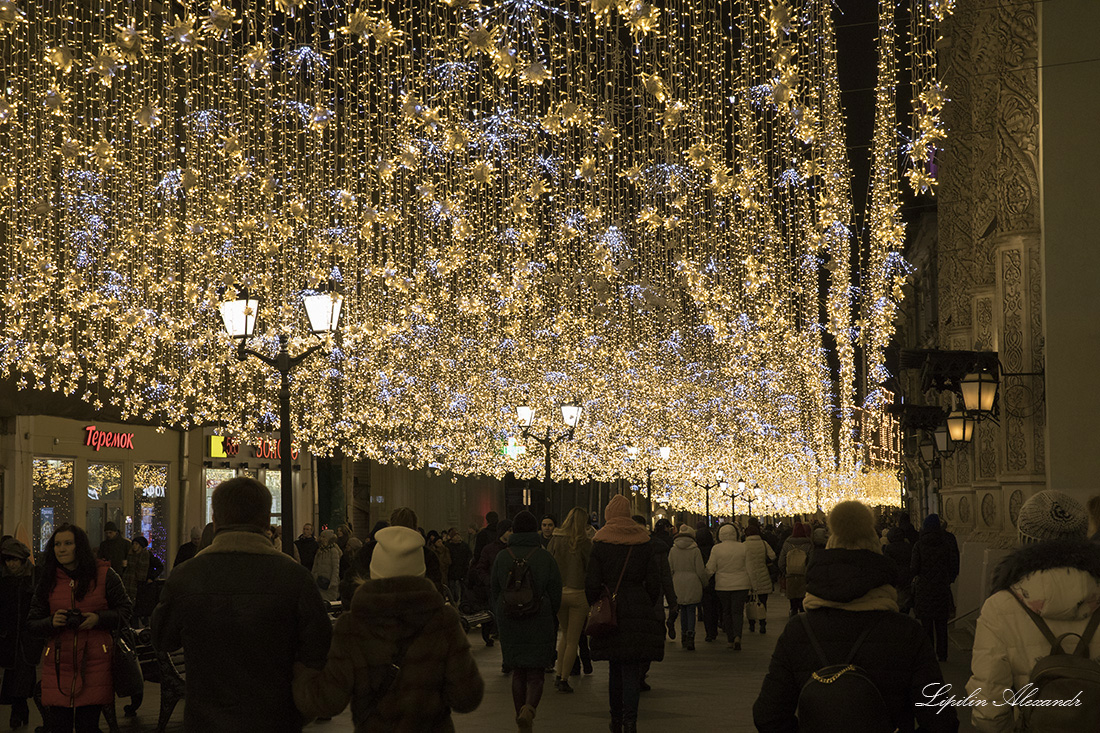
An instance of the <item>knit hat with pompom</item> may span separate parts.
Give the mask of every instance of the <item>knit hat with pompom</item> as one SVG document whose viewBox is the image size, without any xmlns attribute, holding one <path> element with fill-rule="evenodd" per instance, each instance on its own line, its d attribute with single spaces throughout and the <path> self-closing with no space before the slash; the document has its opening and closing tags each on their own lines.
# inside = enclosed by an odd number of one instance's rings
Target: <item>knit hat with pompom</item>
<svg viewBox="0 0 1100 733">
<path fill-rule="evenodd" d="M 845 501 L 837 504 L 828 515 L 829 536 L 826 548 L 863 549 L 882 554 L 882 545 L 875 527 L 875 520 L 872 510 L 866 505 L 857 501 Z"/>
</svg>

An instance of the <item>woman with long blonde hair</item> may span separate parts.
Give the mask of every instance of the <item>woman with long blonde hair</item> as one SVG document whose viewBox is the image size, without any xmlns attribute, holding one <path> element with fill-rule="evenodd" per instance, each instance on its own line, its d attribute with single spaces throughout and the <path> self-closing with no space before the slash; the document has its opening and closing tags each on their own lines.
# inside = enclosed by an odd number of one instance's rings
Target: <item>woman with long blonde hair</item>
<svg viewBox="0 0 1100 733">
<path fill-rule="evenodd" d="M 557 562 L 562 578 L 562 601 L 558 615 L 561 634 L 557 649 L 556 674 L 556 687 L 561 692 L 573 692 L 568 679 L 578 652 L 578 646 L 590 608 L 585 595 L 585 582 L 593 543 L 587 536 L 588 516 L 586 509 L 575 507 L 569 513 L 562 525 L 554 530 L 547 549 Z"/>
</svg>

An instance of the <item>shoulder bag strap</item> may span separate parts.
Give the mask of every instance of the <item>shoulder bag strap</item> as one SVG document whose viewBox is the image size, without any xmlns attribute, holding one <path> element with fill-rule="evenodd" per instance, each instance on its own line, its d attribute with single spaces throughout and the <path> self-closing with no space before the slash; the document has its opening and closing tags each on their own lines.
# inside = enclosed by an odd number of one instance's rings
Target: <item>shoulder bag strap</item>
<svg viewBox="0 0 1100 733">
<path fill-rule="evenodd" d="M 797 615 L 799 619 L 806 631 L 812 646 L 817 654 L 822 667 L 829 667 L 830 663 L 810 625 L 807 614 L 804 612 Z"/>
<path fill-rule="evenodd" d="M 1051 645 L 1052 653 L 1065 653 L 1060 642 L 1040 615 L 1036 613 L 1021 600 L 1014 591 L 1009 590 L 1010 594 L 1033 621 Z"/>
<path fill-rule="evenodd" d="M 871 624 L 858 636 L 851 649 L 845 662 L 845 664 L 851 665 L 858 650 L 870 634 L 878 625 L 878 621 L 876 621 Z"/>
<path fill-rule="evenodd" d="M 617 596 L 626 568 L 633 550 L 633 546 L 629 546 L 628 553 L 625 559 L 617 582 L 612 597 Z"/>
<path fill-rule="evenodd" d="M 1088 624 L 1080 636 L 1080 640 L 1073 654 L 1087 659 L 1090 658 L 1089 647 L 1093 637 L 1100 623 L 1100 608 L 1093 612 Z"/>
<path fill-rule="evenodd" d="M 385 671 L 382 682 L 373 695 L 368 710 L 368 716 L 374 712 L 380 702 L 388 693 L 399 675 L 404 659 L 409 648 L 422 631 L 422 626 L 411 635 L 399 641 L 389 664 Z"/>
</svg>

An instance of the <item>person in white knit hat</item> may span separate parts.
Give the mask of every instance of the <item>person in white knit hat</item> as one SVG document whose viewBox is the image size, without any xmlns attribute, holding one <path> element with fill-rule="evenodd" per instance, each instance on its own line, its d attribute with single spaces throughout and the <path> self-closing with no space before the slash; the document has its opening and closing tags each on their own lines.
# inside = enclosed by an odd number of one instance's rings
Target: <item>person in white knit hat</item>
<svg viewBox="0 0 1100 733">
<path fill-rule="evenodd" d="M 451 712 L 472 712 L 481 702 L 485 687 L 455 610 L 444 602 L 434 583 L 426 578 L 422 535 L 409 527 L 393 526 L 377 530 L 370 566 L 370 579 L 363 582 L 353 595 L 350 611 L 340 616 L 333 631 L 333 641 L 324 670 L 312 670 L 300 665 L 295 668 L 294 699 L 300 711 L 308 717 L 331 718 L 343 711 L 350 701 L 356 731 L 455 731 Z M 378 670 L 388 666 L 397 672 L 380 676 Z"/>
<path fill-rule="evenodd" d="M 984 603 L 977 623 L 971 666 L 972 674 L 966 689 L 979 703 L 970 708 L 974 727 L 980 731 L 1012 731 L 1024 714 L 1041 714 L 1038 707 L 1016 708 L 1005 704 L 1006 691 L 1021 690 L 1028 684 L 1035 661 L 1052 653 L 1043 625 L 1057 638 L 1070 633 L 1062 648 L 1072 654 L 1081 634 L 1089 638 L 1088 626 L 1100 603 L 1100 544 L 1086 541 L 1087 514 L 1074 497 L 1051 489 L 1034 494 L 1021 508 L 1016 525 L 1022 546 L 1002 561 L 993 574 L 992 594 Z M 1093 632 L 1087 645 L 1091 659 L 1100 658 L 1100 634 Z M 1096 694 L 1085 691 L 1080 712 L 1091 708 L 1096 714 Z M 1076 727 L 1061 729 L 1096 730 L 1097 718 Z M 1043 730 L 1035 722 L 1030 729 Z"/>
</svg>

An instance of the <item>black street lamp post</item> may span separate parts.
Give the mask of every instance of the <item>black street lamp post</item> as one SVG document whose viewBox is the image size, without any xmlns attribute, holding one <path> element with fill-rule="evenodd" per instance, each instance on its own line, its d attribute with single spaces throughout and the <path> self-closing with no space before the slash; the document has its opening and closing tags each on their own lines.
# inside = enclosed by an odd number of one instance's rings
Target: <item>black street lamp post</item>
<svg viewBox="0 0 1100 733">
<path fill-rule="evenodd" d="M 274 358 L 247 347 L 247 339 L 253 336 L 260 301 L 241 292 L 237 300 L 224 302 L 220 308 L 223 322 L 229 335 L 237 340 L 237 359 L 244 362 L 251 355 L 280 373 L 279 407 L 280 411 L 280 437 L 278 449 L 281 475 L 280 497 L 282 524 L 282 551 L 293 556 L 294 505 L 292 457 L 292 436 L 290 414 L 290 373 L 324 344 L 319 342 L 296 356 L 291 356 L 288 349 L 289 337 L 286 333 L 279 334 L 279 350 Z M 304 296 L 305 307 L 314 335 L 335 332 L 339 321 L 342 299 L 337 293 Z"/>
<path fill-rule="evenodd" d="M 719 469 L 716 474 L 717 481 L 712 484 L 703 484 L 693 480 L 694 485 L 702 488 L 705 492 L 706 520 L 709 529 L 711 522 L 711 514 L 710 509 L 709 494 L 712 489 L 717 488 L 723 491 L 728 487 L 728 483 L 724 479 L 724 472 Z"/>
<path fill-rule="evenodd" d="M 551 427 L 547 425 L 545 437 L 540 437 L 531 433 L 533 417 L 533 409 L 525 405 L 516 407 L 518 422 L 522 429 L 522 436 L 526 439 L 532 439 L 544 447 L 545 455 L 545 503 L 551 508 L 552 477 L 551 454 L 551 447 L 567 439 L 572 440 L 583 409 L 579 404 L 567 403 L 561 406 L 562 418 L 568 429 L 555 437 L 551 433 Z"/>
</svg>

